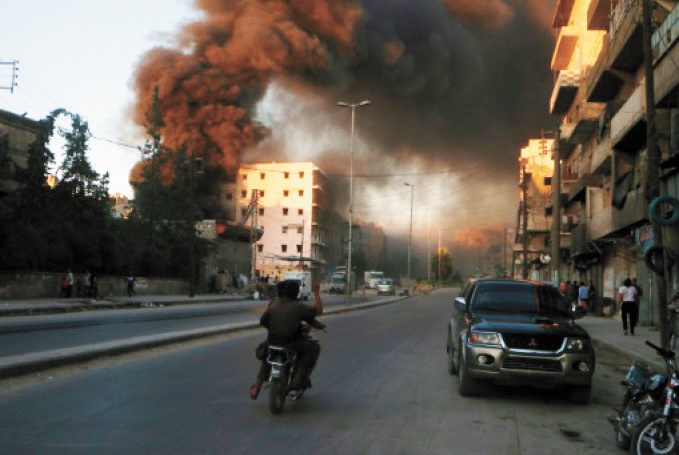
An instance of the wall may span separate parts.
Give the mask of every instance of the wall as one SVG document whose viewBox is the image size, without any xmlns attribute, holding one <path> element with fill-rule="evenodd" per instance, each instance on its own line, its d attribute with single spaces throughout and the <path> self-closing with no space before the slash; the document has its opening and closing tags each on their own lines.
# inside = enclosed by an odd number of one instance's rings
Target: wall
<svg viewBox="0 0 679 455">
<path fill-rule="evenodd" d="M 60 294 L 60 281 L 63 273 L 36 273 L 24 272 L 20 273 L 0 272 L 0 299 L 49 298 L 53 297 L 58 298 Z M 137 295 L 163 295 L 188 293 L 188 282 L 181 280 L 137 277 L 137 285 L 136 289 Z M 127 295 L 127 287 L 125 277 L 100 275 L 98 279 L 99 284 L 98 293 L 100 299 Z M 74 274 L 76 281 L 83 278 L 83 274 Z M 72 294 L 76 294 L 75 286 Z"/>
</svg>

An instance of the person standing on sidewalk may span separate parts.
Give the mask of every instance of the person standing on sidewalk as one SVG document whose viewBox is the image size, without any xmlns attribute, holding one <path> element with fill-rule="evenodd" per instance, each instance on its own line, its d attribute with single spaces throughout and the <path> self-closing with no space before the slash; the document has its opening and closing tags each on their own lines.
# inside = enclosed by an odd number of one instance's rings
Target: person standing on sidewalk
<svg viewBox="0 0 679 455">
<path fill-rule="evenodd" d="M 591 309 L 589 302 L 588 288 L 583 281 L 580 281 L 580 284 L 578 290 L 578 297 L 579 305 L 584 307 L 591 311 L 592 307 Z"/>
<path fill-rule="evenodd" d="M 618 296 L 618 306 L 621 310 L 621 314 L 624 334 L 628 335 L 628 316 L 629 318 L 629 327 L 631 335 L 635 335 L 634 331 L 638 320 L 639 312 L 639 308 L 636 302 L 637 289 L 632 285 L 632 281 L 627 277 L 619 289 Z"/>
<path fill-rule="evenodd" d="M 136 280 L 134 274 L 130 272 L 127 277 L 127 292 L 129 297 L 133 297 L 136 293 L 135 288 Z"/>
</svg>

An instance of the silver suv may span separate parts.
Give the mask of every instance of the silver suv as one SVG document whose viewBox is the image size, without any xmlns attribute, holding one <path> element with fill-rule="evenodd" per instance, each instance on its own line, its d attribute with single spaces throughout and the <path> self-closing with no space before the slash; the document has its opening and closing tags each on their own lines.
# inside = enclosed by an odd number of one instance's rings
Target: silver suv
<svg viewBox="0 0 679 455">
<path fill-rule="evenodd" d="M 449 373 L 459 375 L 458 392 L 464 396 L 479 394 L 479 382 L 483 380 L 513 384 L 564 386 L 569 390 L 572 402 L 588 403 L 590 399 L 593 375 L 595 368 L 595 354 L 588 333 L 573 320 L 586 314 L 578 309 L 572 309 L 557 289 L 550 285 L 536 282 L 502 279 L 498 280 L 480 280 L 468 284 L 460 297 L 455 298 L 453 314 L 448 325 L 447 344 Z"/>
<path fill-rule="evenodd" d="M 376 285 L 377 289 L 377 295 L 395 295 L 395 289 L 392 278 L 385 278 L 378 281 Z"/>
</svg>

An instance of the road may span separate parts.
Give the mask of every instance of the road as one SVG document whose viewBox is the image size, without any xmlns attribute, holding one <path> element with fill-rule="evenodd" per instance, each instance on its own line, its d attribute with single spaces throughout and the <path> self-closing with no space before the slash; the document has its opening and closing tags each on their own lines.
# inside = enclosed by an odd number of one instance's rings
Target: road
<svg viewBox="0 0 679 455">
<path fill-rule="evenodd" d="M 0 387 L 0 453 L 43 454 L 280 454 L 523 454 L 616 454 L 607 417 L 622 395 L 619 380 L 626 366 L 624 360 L 600 356 L 595 378 L 592 404 L 586 406 L 570 404 L 550 391 L 528 388 L 489 388 L 482 397 L 462 398 L 456 392 L 457 381 L 445 369 L 445 328 L 450 309 L 451 292 L 438 293 L 351 313 L 323 316 L 329 331 L 318 334 L 323 350 L 313 379 L 314 386 L 300 402 L 288 403 L 281 417 L 268 412 L 266 389 L 257 401 L 250 400 L 246 392 L 257 370 L 253 349 L 264 336 L 263 329 L 238 332 L 217 339 L 155 350 L 37 376 L 19 385 Z"/>
</svg>

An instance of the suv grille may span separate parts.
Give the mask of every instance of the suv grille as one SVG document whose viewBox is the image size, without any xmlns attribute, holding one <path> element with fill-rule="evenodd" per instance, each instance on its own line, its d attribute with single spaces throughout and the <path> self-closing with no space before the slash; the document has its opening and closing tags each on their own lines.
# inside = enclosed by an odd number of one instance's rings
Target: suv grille
<svg viewBox="0 0 679 455">
<path fill-rule="evenodd" d="M 533 358 L 509 357 L 504 360 L 503 368 L 509 369 L 528 370 L 536 370 L 548 372 L 562 372 L 562 364 L 558 361 L 546 359 Z"/>
<path fill-rule="evenodd" d="M 539 335 L 513 334 L 502 334 L 502 337 L 507 347 L 511 349 L 521 349 L 545 351 L 556 351 L 562 346 L 564 339 L 562 336 Z"/>
</svg>

